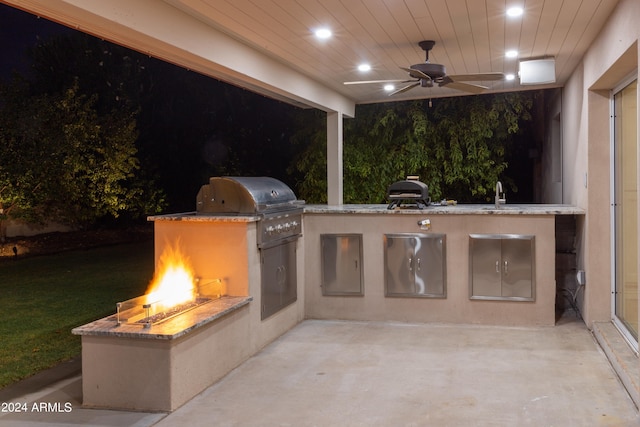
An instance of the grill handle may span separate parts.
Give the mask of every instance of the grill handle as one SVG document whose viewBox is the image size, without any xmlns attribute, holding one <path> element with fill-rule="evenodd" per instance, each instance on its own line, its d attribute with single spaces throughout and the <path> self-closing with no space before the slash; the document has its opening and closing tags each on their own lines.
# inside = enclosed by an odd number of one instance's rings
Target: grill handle
<svg viewBox="0 0 640 427">
<path fill-rule="evenodd" d="M 257 248 L 262 249 L 266 249 L 290 242 L 296 241 L 300 238 L 302 234 L 298 234 L 294 235 L 275 240 L 267 241 L 269 242 L 259 243 Z"/>
</svg>

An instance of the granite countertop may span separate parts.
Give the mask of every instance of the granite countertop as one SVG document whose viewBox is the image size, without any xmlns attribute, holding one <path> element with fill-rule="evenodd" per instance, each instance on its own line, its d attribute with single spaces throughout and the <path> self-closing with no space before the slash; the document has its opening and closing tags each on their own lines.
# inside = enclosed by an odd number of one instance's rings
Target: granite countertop
<svg viewBox="0 0 640 427">
<path fill-rule="evenodd" d="M 569 205 L 559 204 L 505 204 L 496 209 L 494 204 L 461 204 L 441 206 L 437 205 L 430 205 L 422 209 L 412 208 L 397 208 L 389 210 L 386 204 L 348 204 L 346 205 L 305 205 L 304 212 L 311 214 L 381 214 L 422 215 L 426 214 L 433 215 L 554 215 L 585 215 L 584 209 Z"/>
<path fill-rule="evenodd" d="M 258 222 L 262 217 L 258 215 L 219 214 L 199 214 L 195 212 L 187 212 L 181 213 L 159 215 L 146 217 L 148 221 L 158 221 L 162 220 L 167 221 L 179 221 L 202 222 Z"/>
<path fill-rule="evenodd" d="M 365 214 L 422 215 L 426 214 L 435 215 L 584 215 L 586 210 L 571 205 L 561 204 L 505 204 L 496 209 L 494 204 L 471 204 L 439 205 L 433 204 L 421 209 L 410 207 L 396 208 L 389 210 L 386 204 L 356 204 L 334 205 L 320 205 L 310 204 L 304 206 L 304 214 Z M 258 215 L 214 214 L 196 214 L 196 212 L 179 213 L 153 216 L 148 217 L 148 221 L 179 221 L 202 222 L 255 222 L 260 221 L 262 217 Z"/>
<path fill-rule="evenodd" d="M 149 328 L 144 328 L 144 324 L 124 324 L 118 325 L 115 314 L 73 329 L 72 334 L 77 335 L 98 336 L 122 338 L 152 339 L 159 340 L 173 340 L 185 335 L 193 330 L 204 326 L 248 304 L 254 298 L 249 296 L 223 296 L 166 321 L 153 325 Z"/>
</svg>

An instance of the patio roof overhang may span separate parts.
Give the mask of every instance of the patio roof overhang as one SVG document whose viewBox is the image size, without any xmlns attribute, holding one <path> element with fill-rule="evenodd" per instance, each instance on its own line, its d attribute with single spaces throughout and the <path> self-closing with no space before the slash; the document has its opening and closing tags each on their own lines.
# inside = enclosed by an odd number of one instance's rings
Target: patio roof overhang
<svg viewBox="0 0 640 427">
<path fill-rule="evenodd" d="M 8 4 L 75 29 L 135 50 L 177 65 L 250 90 L 260 94 L 304 108 L 317 108 L 324 111 L 339 111 L 349 117 L 354 116 L 355 102 L 290 67 L 185 13 L 165 2 L 153 0 L 116 0 L 93 2 L 81 0 L 2 0 Z"/>
</svg>

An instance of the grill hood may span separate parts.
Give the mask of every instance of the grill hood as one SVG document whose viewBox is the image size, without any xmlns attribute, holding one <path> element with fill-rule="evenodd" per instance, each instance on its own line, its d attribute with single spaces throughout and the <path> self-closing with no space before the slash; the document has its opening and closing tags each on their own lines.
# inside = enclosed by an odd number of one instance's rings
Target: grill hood
<svg viewBox="0 0 640 427">
<path fill-rule="evenodd" d="M 196 211 L 198 213 L 237 214 L 263 214 L 296 209 L 300 209 L 304 202 L 296 200 L 294 192 L 284 183 L 274 178 L 268 177 L 211 177 L 208 184 L 203 185 L 198 193 Z"/>
</svg>

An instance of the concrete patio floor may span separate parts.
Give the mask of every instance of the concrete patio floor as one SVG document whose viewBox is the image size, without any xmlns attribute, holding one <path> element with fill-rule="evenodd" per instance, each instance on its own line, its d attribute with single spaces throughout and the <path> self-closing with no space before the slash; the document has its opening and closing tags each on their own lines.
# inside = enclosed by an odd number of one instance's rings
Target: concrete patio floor
<svg viewBox="0 0 640 427">
<path fill-rule="evenodd" d="M 0 425 L 5 426 L 242 426 L 584 426 L 640 426 L 640 415 L 601 349 L 583 322 L 566 315 L 553 327 L 491 327 L 485 326 L 306 320 L 275 341 L 218 382 L 172 413 L 141 413 L 81 408 L 81 379 L 78 361 L 67 363 L 0 391 L 0 402 L 24 402 L 30 410 L 22 413 L 0 413 Z M 72 404 L 71 412 L 36 412 L 31 409 L 34 402 Z"/>
</svg>

